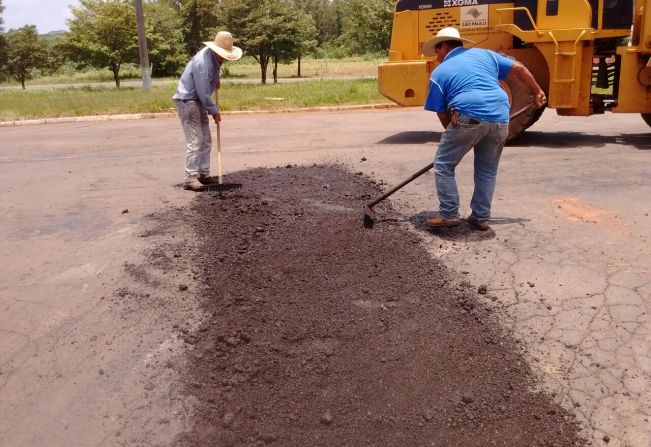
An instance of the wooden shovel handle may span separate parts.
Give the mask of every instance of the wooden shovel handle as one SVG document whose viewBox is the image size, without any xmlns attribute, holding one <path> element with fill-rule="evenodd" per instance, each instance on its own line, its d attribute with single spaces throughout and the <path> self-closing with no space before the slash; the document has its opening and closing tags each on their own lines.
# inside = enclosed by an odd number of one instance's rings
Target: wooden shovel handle
<svg viewBox="0 0 651 447">
<path fill-rule="evenodd" d="M 222 185 L 222 165 L 221 154 L 222 156 L 221 149 L 220 123 L 218 121 L 216 124 L 217 150 L 217 163 L 218 179 L 218 183 Z"/>
</svg>

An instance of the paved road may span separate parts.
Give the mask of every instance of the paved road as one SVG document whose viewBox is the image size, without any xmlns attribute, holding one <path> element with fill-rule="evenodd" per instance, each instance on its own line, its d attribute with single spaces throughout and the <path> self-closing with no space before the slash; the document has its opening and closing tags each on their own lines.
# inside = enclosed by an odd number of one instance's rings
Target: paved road
<svg viewBox="0 0 651 447">
<path fill-rule="evenodd" d="M 172 186 L 181 179 L 182 141 L 179 124 L 175 119 L 79 123 L 0 128 L 0 197 L 1 229 L 0 303 L 0 445 L 133 445 L 139 443 L 138 433 L 150 433 L 147 443 L 160 444 L 185 428 L 191 403 L 174 393 L 174 368 L 166 368 L 182 350 L 169 335 L 173 321 L 156 313 L 115 313 L 107 300 L 125 282 L 125 268 L 141 259 L 148 242 L 140 229 L 150 212 L 186 204 L 192 195 Z M 504 327 L 520 339 L 535 370 L 564 404 L 578 415 L 596 445 L 644 447 L 651 446 L 651 243 L 651 182 L 649 176 L 651 133 L 639 116 L 611 114 L 586 118 L 559 117 L 549 110 L 520 143 L 505 150 L 494 203 L 494 231 L 480 234 L 465 227 L 433 234 L 421 230 L 419 222 L 435 208 L 431 176 L 424 176 L 395 195 L 393 202 L 433 255 L 458 272 L 459 282 L 488 286 L 485 301 L 503 315 Z M 441 129 L 432 115 L 417 109 L 382 111 L 225 116 L 222 133 L 226 171 L 262 166 L 332 162 L 341 163 L 393 185 L 429 162 Z M 468 212 L 472 162 L 470 156 L 458 169 L 464 214 Z M 171 318 L 198 319 L 196 303 L 189 297 Z M 158 286 L 162 296 L 170 293 L 162 279 Z M 377 205 L 378 225 L 382 225 L 382 205 Z M 193 272 L 176 272 L 190 279 Z"/>
</svg>

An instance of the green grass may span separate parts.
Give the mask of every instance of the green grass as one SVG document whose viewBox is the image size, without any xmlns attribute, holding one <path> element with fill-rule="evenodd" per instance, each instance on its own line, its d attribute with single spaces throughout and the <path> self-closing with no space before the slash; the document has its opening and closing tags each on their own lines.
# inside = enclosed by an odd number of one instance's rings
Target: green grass
<svg viewBox="0 0 651 447">
<path fill-rule="evenodd" d="M 310 78 L 335 77 L 365 77 L 377 75 L 377 65 L 386 59 L 370 56 L 368 57 L 352 57 L 337 59 L 328 58 L 324 59 L 305 58 L 301 61 L 301 76 Z M 107 69 L 99 70 L 95 69 L 75 70 L 71 65 L 65 65 L 52 75 L 46 76 L 38 76 L 34 79 L 27 81 L 27 86 L 60 84 L 113 83 L 113 74 Z M 225 70 L 223 74 L 225 78 L 248 79 L 261 79 L 260 65 L 251 57 L 244 57 L 238 62 L 227 62 L 224 66 Z M 140 79 L 139 66 L 131 64 L 125 64 L 120 71 L 121 80 L 127 80 Z M 278 77 L 283 78 L 292 78 L 297 76 L 297 61 L 290 64 L 282 64 L 278 66 Z M 21 85 L 13 79 L 0 84 L 0 87 L 15 87 Z M 272 66 L 270 65 L 267 71 L 267 80 L 272 81 Z"/>
<path fill-rule="evenodd" d="M 9 90 L 0 92 L 0 121 L 9 121 L 26 119 L 94 115 L 158 112 L 169 112 L 174 110 L 174 103 L 170 100 L 175 90 L 175 85 L 155 86 L 149 94 L 138 88 L 124 88 L 90 87 L 49 90 Z M 222 111 L 251 110 L 271 110 L 320 106 L 389 103 L 377 92 L 377 80 L 315 80 L 304 82 L 277 84 L 246 84 L 223 82 L 220 91 L 220 107 Z"/>
<path fill-rule="evenodd" d="M 372 58 L 351 57 L 339 59 L 318 59 L 308 58 L 301 61 L 301 76 L 313 78 L 324 77 L 352 77 L 377 76 L 377 65 L 387 59 Z M 249 57 L 246 57 L 241 60 L 236 62 L 228 62 L 225 66 L 231 76 L 237 78 L 260 79 L 260 67 L 255 60 Z M 289 78 L 297 76 L 297 61 L 290 64 L 282 64 L 278 66 L 278 76 L 282 78 Z M 268 80 L 272 79 L 271 73 L 272 67 L 268 66 Z"/>
<path fill-rule="evenodd" d="M 70 66 L 63 66 L 56 73 L 46 76 L 38 75 L 38 70 L 31 74 L 35 77 L 26 82 L 27 86 L 62 84 L 106 83 L 114 83 L 113 74 L 110 70 L 106 69 L 101 70 L 93 69 L 76 70 Z M 140 79 L 140 74 L 139 67 L 132 64 L 129 64 L 122 67 L 120 71 L 120 77 L 122 81 L 133 79 Z M 19 87 L 21 84 L 13 79 L 9 79 L 0 83 L 0 88 L 7 87 Z"/>
<path fill-rule="evenodd" d="M 301 64 L 301 75 L 313 81 L 287 84 L 272 85 L 271 66 L 268 70 L 267 85 L 253 84 L 236 84 L 228 81 L 243 79 L 260 79 L 260 68 L 256 61 L 248 56 L 239 61 L 226 63 L 221 92 L 221 107 L 223 111 L 246 110 L 269 110 L 337 105 L 382 103 L 387 102 L 377 91 L 376 80 L 317 80 L 323 78 L 369 77 L 377 75 L 377 66 L 383 59 L 376 57 L 354 57 L 338 59 L 304 59 Z M 75 71 L 66 65 L 57 74 L 28 81 L 27 86 L 62 84 L 89 84 L 81 88 L 17 90 L 15 82 L 0 84 L 0 121 L 73 116 L 174 111 L 174 105 L 170 99 L 175 89 L 177 78 L 156 79 L 156 85 L 149 95 L 139 88 L 127 87 L 116 89 L 112 82 L 112 74 L 107 70 L 97 70 Z M 292 78 L 297 76 L 297 62 L 278 66 L 278 78 Z M 128 65 L 124 67 L 121 73 L 123 80 L 139 79 L 137 67 Z M 13 87 L 3 91 L 2 87 Z"/>
</svg>

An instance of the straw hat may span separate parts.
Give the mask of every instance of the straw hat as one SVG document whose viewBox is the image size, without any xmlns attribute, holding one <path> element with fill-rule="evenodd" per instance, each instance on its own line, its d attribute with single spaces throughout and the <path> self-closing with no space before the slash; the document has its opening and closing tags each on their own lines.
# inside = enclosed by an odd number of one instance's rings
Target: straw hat
<svg viewBox="0 0 651 447">
<path fill-rule="evenodd" d="M 440 30 L 436 35 L 425 42 L 422 47 L 422 54 L 427 56 L 431 56 L 435 55 L 435 46 L 441 42 L 453 40 L 454 41 L 460 41 L 466 43 L 476 43 L 473 41 L 461 38 L 459 32 L 456 28 L 452 27 L 447 27 Z"/>
<path fill-rule="evenodd" d="M 228 31 L 219 31 L 216 36 L 214 42 L 202 42 L 209 48 L 220 56 L 227 60 L 232 61 L 239 60 L 242 56 L 242 50 L 239 48 L 233 45 L 233 36 Z"/>
</svg>

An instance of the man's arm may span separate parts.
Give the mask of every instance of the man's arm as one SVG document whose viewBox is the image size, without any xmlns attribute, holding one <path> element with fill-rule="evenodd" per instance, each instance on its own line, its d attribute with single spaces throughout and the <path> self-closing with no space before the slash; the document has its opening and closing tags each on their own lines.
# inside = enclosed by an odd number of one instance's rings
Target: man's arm
<svg viewBox="0 0 651 447">
<path fill-rule="evenodd" d="M 527 85 L 534 95 L 534 102 L 538 108 L 542 107 L 547 101 L 545 94 L 542 89 L 536 81 L 531 72 L 520 62 L 515 61 L 507 77 L 514 76 L 518 78 L 522 82 Z"/>
<path fill-rule="evenodd" d="M 215 86 L 213 83 L 213 79 L 214 67 L 204 59 L 205 60 L 195 60 L 192 73 L 194 81 L 196 94 L 199 100 L 203 106 L 216 122 L 218 121 L 219 109 L 218 104 L 212 100 L 212 96 L 215 92 Z M 206 56 L 212 58 L 211 53 Z"/>
</svg>

